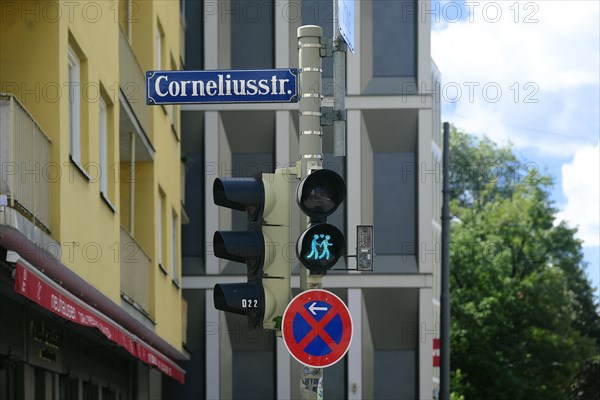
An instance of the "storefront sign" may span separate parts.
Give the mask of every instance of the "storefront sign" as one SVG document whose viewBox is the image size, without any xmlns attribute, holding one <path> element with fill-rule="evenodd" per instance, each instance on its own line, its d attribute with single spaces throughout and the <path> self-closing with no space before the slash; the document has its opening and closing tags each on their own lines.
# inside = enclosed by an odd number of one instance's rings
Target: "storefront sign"
<svg viewBox="0 0 600 400">
<path fill-rule="evenodd" d="M 28 323 L 27 347 L 28 359 L 30 363 L 60 373 L 64 373 L 63 356 L 63 334 L 60 325 L 56 324 L 49 320 L 41 319 L 30 319 Z"/>
<path fill-rule="evenodd" d="M 33 301 L 49 311 L 77 324 L 98 329 L 107 338 L 123 347 L 130 353 L 144 362 L 157 368 L 166 375 L 184 383 L 185 373 L 180 367 L 140 340 L 115 322 L 51 281 L 43 279 L 41 273 L 17 263 L 16 268 L 15 291 Z M 36 326 L 32 335 L 43 341 L 58 343 L 58 339 L 55 332 L 44 331 L 45 327 Z M 52 359 L 52 349 L 44 353 L 44 358 Z"/>
</svg>

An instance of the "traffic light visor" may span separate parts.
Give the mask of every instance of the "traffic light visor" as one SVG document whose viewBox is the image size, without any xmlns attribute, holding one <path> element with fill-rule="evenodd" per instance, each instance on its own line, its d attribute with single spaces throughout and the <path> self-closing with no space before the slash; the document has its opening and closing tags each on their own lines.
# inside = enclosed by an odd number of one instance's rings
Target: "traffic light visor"
<svg viewBox="0 0 600 400">
<path fill-rule="evenodd" d="M 242 315 L 246 315 L 250 311 L 258 311 L 262 306 L 262 300 L 263 296 L 258 285 L 252 282 L 246 283 L 217 284 L 214 286 L 213 297 L 215 308 L 223 311 L 230 312 Z"/>
<path fill-rule="evenodd" d="M 259 217 L 264 201 L 264 188 L 262 179 L 252 178 L 244 177 L 246 178 L 216 178 L 213 184 L 213 200 L 216 205 L 247 212 L 250 219 L 254 221 Z"/>
<path fill-rule="evenodd" d="M 262 233 L 255 231 L 216 231 L 213 236 L 214 253 L 216 257 L 247 264 L 249 273 L 252 274 L 256 273 L 257 268 L 261 265 L 264 257 L 264 239 Z"/>
</svg>

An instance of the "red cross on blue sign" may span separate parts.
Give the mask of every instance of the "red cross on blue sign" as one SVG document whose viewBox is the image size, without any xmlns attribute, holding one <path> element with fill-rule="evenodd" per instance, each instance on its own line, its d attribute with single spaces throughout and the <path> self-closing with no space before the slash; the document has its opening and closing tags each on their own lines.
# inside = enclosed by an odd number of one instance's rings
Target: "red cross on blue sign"
<svg viewBox="0 0 600 400">
<path fill-rule="evenodd" d="M 286 347 L 292 356 L 301 363 L 314 368 L 323 368 L 335 364 L 347 353 L 352 337 L 352 320 L 348 309 L 341 299 L 331 292 L 323 290 L 310 290 L 301 293 L 292 300 L 284 312 L 282 324 L 283 325 L 282 334 Z"/>
</svg>

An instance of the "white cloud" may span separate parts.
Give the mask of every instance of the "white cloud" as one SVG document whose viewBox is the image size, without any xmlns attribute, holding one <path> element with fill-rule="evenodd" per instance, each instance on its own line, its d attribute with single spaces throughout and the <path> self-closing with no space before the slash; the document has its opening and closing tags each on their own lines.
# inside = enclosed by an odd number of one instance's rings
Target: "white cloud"
<svg viewBox="0 0 600 400">
<path fill-rule="evenodd" d="M 470 21 L 448 22 L 445 28 L 432 31 L 432 54 L 442 73 L 442 100 L 446 100 L 443 116 L 459 127 L 477 135 L 485 135 L 498 142 L 512 141 L 517 148 L 533 148 L 547 156 L 570 157 L 583 146 L 595 143 L 598 137 L 600 118 L 598 88 L 600 84 L 600 1 L 567 1 L 563 0 L 534 2 L 472 1 Z M 460 99 L 453 101 L 457 86 L 461 93 Z M 575 140 L 569 137 L 582 137 L 588 140 Z"/>
<path fill-rule="evenodd" d="M 562 189 L 567 200 L 566 204 L 562 207 L 563 211 L 559 213 L 558 220 L 568 220 L 571 226 L 579 226 L 578 236 L 584 241 L 584 247 L 600 247 L 600 143 L 594 147 L 590 146 L 584 147 L 577 151 L 571 162 L 562 166 Z"/>
</svg>

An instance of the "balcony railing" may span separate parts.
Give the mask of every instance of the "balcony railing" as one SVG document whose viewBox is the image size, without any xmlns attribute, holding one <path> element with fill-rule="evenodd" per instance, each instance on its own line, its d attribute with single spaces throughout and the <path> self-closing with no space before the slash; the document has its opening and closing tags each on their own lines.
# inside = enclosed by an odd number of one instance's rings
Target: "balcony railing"
<svg viewBox="0 0 600 400">
<path fill-rule="evenodd" d="M 16 209 L 40 227 L 49 232 L 50 224 L 50 180 L 55 179 L 56 171 L 50 163 L 50 140 L 23 105 L 19 102 L 15 96 L 8 94 L 0 94 L 0 166 L 1 170 L 0 193 L 7 196 L 10 206 Z"/>
<path fill-rule="evenodd" d="M 149 110 L 146 104 L 145 91 L 145 76 L 140 67 L 127 38 L 127 36 L 120 28 L 119 62 L 120 88 L 136 117 L 145 134 L 149 134 Z"/>
<path fill-rule="evenodd" d="M 151 260 L 142 249 L 132 236 L 121 226 L 120 233 L 121 252 L 120 257 L 121 279 L 121 292 L 123 297 L 147 315 L 149 315 L 150 287 Z"/>
</svg>

